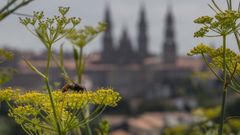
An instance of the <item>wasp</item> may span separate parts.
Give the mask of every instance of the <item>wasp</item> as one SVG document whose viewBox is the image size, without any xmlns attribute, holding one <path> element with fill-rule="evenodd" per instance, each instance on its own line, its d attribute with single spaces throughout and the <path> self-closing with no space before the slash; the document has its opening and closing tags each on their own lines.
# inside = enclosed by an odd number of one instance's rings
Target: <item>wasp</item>
<svg viewBox="0 0 240 135">
<path fill-rule="evenodd" d="M 82 92 L 86 90 L 87 89 L 83 86 L 81 86 L 81 85 L 74 82 L 70 83 L 68 83 L 64 85 L 62 89 L 62 93 L 64 93 L 70 90 L 77 92 Z"/>
</svg>

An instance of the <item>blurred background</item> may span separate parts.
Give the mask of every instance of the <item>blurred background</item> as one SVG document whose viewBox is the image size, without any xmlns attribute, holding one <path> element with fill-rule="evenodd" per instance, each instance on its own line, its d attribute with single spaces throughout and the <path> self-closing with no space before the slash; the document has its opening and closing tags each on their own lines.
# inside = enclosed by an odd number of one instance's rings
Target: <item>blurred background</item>
<svg viewBox="0 0 240 135">
<path fill-rule="evenodd" d="M 187 126 L 191 125 L 197 121 L 196 117 L 192 114 L 192 110 L 202 107 L 214 107 L 220 103 L 220 96 L 221 83 L 208 71 L 207 67 L 201 59 L 197 57 L 187 57 L 187 52 L 196 45 L 201 42 L 209 44 L 213 46 L 218 46 L 218 39 L 199 39 L 193 38 L 193 33 L 200 27 L 193 23 L 194 18 L 204 15 L 212 15 L 213 13 L 207 5 L 208 1 L 204 0 L 193 1 L 193 0 L 111 0 L 80 0 L 76 1 L 72 0 L 58 1 L 40 0 L 36 0 L 16 12 L 32 15 L 32 11 L 43 11 L 49 16 L 56 15 L 58 6 L 67 6 L 71 7 L 69 15 L 82 18 L 82 28 L 86 25 L 95 25 L 99 22 L 104 22 L 108 23 L 106 31 L 99 36 L 85 48 L 86 66 L 86 70 L 84 76 L 84 86 L 93 90 L 100 87 L 111 87 L 120 92 L 123 98 L 120 104 L 115 108 L 107 108 L 104 114 L 103 118 L 109 121 L 111 128 L 111 135 L 158 135 L 163 134 L 168 128 L 186 125 Z M 40 81 L 40 77 L 29 69 L 22 58 L 24 57 L 31 61 L 38 69 L 44 70 L 44 65 L 46 58 L 44 47 L 38 39 L 37 39 L 19 23 L 18 15 L 11 15 L 0 23 L 0 47 L 14 52 L 14 59 L 0 65 L 2 67 L 12 67 L 16 69 L 16 72 L 11 80 L 3 86 L 6 87 L 10 86 L 14 88 L 19 88 L 23 90 L 32 90 L 41 89 L 44 83 Z M 72 55 L 72 48 L 67 41 L 61 41 L 54 45 L 56 53 L 60 44 L 64 44 L 66 67 L 71 76 L 75 77 L 74 65 Z M 6 112 L 2 108 L 0 123 L 0 132 L 8 135 L 14 133 L 8 129 L 15 128 L 14 122 L 6 123 Z M 59 74 L 59 70 L 56 65 L 51 65 L 51 79 L 53 83 L 57 82 L 60 86 L 64 85 L 64 81 Z M 239 97 L 233 96 L 229 102 L 230 106 L 235 106 L 239 105 Z M 240 112 L 236 110 L 226 112 L 230 114 Z M 223 1 L 218 3 L 224 7 Z"/>
</svg>

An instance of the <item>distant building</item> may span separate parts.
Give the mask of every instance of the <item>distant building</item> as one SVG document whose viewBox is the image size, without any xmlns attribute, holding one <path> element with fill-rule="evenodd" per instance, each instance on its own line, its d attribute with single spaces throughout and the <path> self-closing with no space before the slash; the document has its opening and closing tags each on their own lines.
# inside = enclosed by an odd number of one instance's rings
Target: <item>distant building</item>
<svg viewBox="0 0 240 135">
<path fill-rule="evenodd" d="M 114 46 L 113 38 L 112 33 L 112 27 L 113 29 L 111 18 L 110 11 L 110 7 L 107 7 L 105 13 L 105 21 L 107 24 L 107 28 L 105 32 L 104 33 L 102 43 L 103 43 L 102 52 L 102 62 L 105 63 L 113 63 L 114 61 L 115 56 L 116 58 L 116 52 Z"/>
<path fill-rule="evenodd" d="M 107 6 L 105 13 L 105 21 L 107 24 L 107 28 L 103 36 L 103 49 L 101 53 L 101 63 L 104 64 L 125 64 L 123 65 L 130 64 L 136 64 L 143 63 L 143 60 L 149 57 L 148 46 L 148 38 L 147 33 L 148 29 L 146 17 L 145 8 L 142 6 L 140 10 L 140 17 L 137 27 L 138 25 L 138 37 L 137 42 L 138 40 L 138 46 L 137 50 L 134 50 L 132 45 L 131 40 L 129 37 L 128 32 L 126 27 L 123 28 L 122 34 L 118 45 L 116 46 L 114 43 L 113 35 L 112 30 L 113 32 L 112 25 L 113 26 L 111 18 L 111 12 L 109 7 Z"/>
<path fill-rule="evenodd" d="M 111 19 L 111 11 L 109 6 L 107 6 L 105 12 L 105 20 L 109 26 L 103 36 L 103 45 L 101 53 L 99 55 L 99 59 L 87 66 L 86 73 L 92 80 L 95 88 L 101 86 L 110 86 L 120 91 L 121 94 L 127 99 L 139 98 L 139 97 L 149 99 L 158 97 L 171 97 L 178 96 L 178 89 L 186 89 L 186 83 L 193 71 L 201 70 L 204 65 L 201 60 L 187 57 L 178 56 L 177 51 L 177 44 L 175 38 L 174 16 L 171 8 L 168 8 L 165 21 L 164 41 L 162 47 L 162 54 L 156 56 L 148 51 L 149 46 L 148 33 L 148 24 L 144 5 L 140 9 L 139 20 L 137 25 L 138 33 L 137 42 L 138 44 L 136 49 L 133 48 L 132 41 L 129 37 L 128 32 L 126 27 L 124 27 L 118 45 L 113 38 L 113 23 Z"/>
<path fill-rule="evenodd" d="M 170 8 L 168 8 L 168 9 L 165 22 L 165 35 L 163 47 L 163 58 L 164 64 L 168 64 L 172 66 L 174 66 L 176 65 L 177 57 L 177 47 L 175 39 L 175 35 L 174 22 L 174 18 Z"/>
</svg>

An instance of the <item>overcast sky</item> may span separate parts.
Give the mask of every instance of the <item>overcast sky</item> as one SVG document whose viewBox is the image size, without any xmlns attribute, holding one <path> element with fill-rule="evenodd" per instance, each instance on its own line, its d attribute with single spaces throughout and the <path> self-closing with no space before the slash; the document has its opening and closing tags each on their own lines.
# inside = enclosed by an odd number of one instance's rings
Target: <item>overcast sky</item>
<svg viewBox="0 0 240 135">
<path fill-rule="evenodd" d="M 110 5 L 114 28 L 114 39 L 117 44 L 119 41 L 120 35 L 123 27 L 127 27 L 130 36 L 135 47 L 136 47 L 137 26 L 136 25 L 138 21 L 141 4 L 144 4 L 146 8 L 147 17 L 149 29 L 149 41 L 150 39 L 149 47 L 150 51 L 159 54 L 162 50 L 165 17 L 168 5 L 171 5 L 175 19 L 176 37 L 178 48 L 178 52 L 183 55 L 190 49 L 198 43 L 201 42 L 216 44 L 217 43 L 216 39 L 193 39 L 193 33 L 200 27 L 192 22 L 197 16 L 213 14 L 207 5 L 211 0 L 36 0 L 27 6 L 17 12 L 31 14 L 33 10 L 37 11 L 42 10 L 49 16 L 53 15 L 57 13 L 57 7 L 62 6 L 70 6 L 71 8 L 69 16 L 78 16 L 83 19 L 82 26 L 87 25 L 96 25 L 99 21 L 103 21 L 104 10 L 107 4 Z M 23 50 L 32 50 L 37 51 L 43 49 L 43 45 L 20 24 L 19 23 L 18 16 L 12 15 L 0 23 L 0 46 L 5 45 Z M 90 44 L 87 48 L 87 52 L 98 51 L 101 47 L 101 35 L 97 39 L 90 43 Z"/>
</svg>

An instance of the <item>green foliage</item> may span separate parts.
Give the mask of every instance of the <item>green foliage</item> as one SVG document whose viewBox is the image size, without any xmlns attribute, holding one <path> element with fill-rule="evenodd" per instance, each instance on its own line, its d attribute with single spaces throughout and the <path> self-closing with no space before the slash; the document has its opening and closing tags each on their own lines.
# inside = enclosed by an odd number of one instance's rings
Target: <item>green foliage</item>
<svg viewBox="0 0 240 135">
<path fill-rule="evenodd" d="M 240 16 L 240 1 L 237 9 L 233 9 L 233 4 L 232 0 L 226 0 L 227 9 L 221 9 L 218 5 L 215 0 L 211 0 L 212 3 L 208 5 L 216 14 L 212 16 L 202 16 L 193 21 L 197 24 L 201 25 L 200 29 L 194 33 L 194 37 L 218 37 L 222 38 L 222 42 L 220 47 L 215 49 L 207 45 L 202 44 L 202 43 L 192 49 L 188 54 L 189 56 L 196 55 L 201 55 L 206 64 L 212 73 L 221 81 L 223 85 L 222 92 L 222 101 L 221 106 L 220 121 L 218 130 L 209 131 L 210 133 L 205 134 L 215 134 L 222 135 L 224 132 L 229 135 L 229 132 L 224 131 L 224 127 L 225 117 L 226 99 L 228 90 L 233 90 L 240 95 L 240 83 L 239 79 L 240 67 L 239 63 L 240 59 L 240 55 L 238 54 L 240 50 L 240 37 L 239 30 L 240 26 L 239 22 Z M 234 36 L 237 42 L 238 52 L 233 51 L 228 48 L 227 39 L 230 36 Z"/>
</svg>

